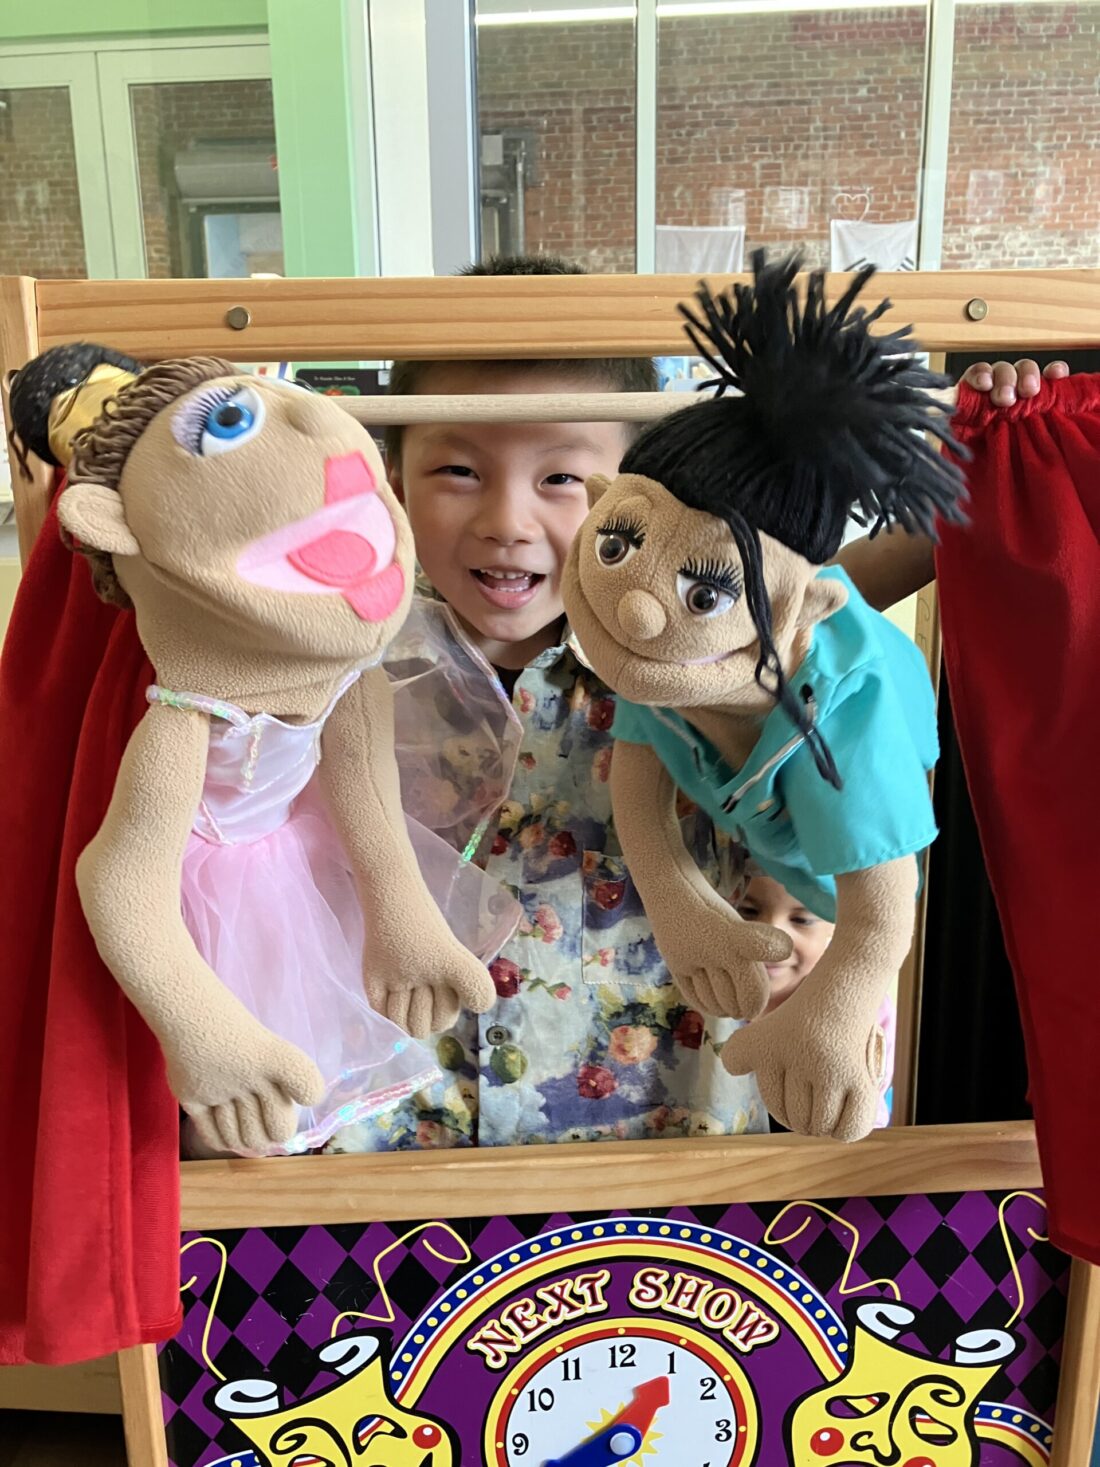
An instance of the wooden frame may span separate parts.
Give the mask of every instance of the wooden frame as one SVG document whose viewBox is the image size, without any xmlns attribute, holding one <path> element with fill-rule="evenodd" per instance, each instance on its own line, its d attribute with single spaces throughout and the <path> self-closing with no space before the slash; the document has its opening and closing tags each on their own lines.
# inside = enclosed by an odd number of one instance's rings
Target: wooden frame
<svg viewBox="0 0 1100 1467">
<path fill-rule="evenodd" d="M 465 1215 L 590 1205 L 597 1184 L 601 1206 L 627 1208 L 808 1197 L 1036 1187 L 1041 1175 L 1029 1124 L 900 1128 L 874 1134 L 854 1148 L 788 1136 L 440 1153 L 183 1164 L 182 1220 L 187 1229 Z M 525 357 L 682 354 L 676 304 L 695 288 L 691 276 L 497 279 L 77 282 L 0 279 L 0 378 L 48 346 L 76 339 L 99 340 L 142 359 L 209 352 L 239 361 L 347 359 Z M 896 303 L 884 327 L 912 320 L 921 343 L 933 352 L 1086 347 L 1100 342 L 1100 271 L 901 274 L 883 281 Z M 1052 1464 L 1079 1467 L 1091 1449 L 1100 1379 L 1100 1269 L 1073 1265 Z M 141 1346 L 120 1356 L 120 1384 L 131 1463 L 153 1467 L 166 1462 L 154 1348 Z M 49 476 L 42 471 L 31 484 L 14 483 L 21 552 L 25 559 L 46 511 Z M 918 1011 L 921 923 L 909 983 L 902 988 L 901 1035 L 910 1039 L 899 1076 L 911 1095 L 913 1039 Z M 935 669 L 939 635 L 933 595 L 918 610 L 918 637 Z M 834 294 L 845 277 L 829 279 Z"/>
</svg>

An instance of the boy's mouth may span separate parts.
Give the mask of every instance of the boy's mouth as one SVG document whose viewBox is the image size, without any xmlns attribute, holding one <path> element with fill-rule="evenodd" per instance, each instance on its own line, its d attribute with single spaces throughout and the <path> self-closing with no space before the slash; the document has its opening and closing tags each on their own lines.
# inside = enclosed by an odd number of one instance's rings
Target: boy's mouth
<svg viewBox="0 0 1100 1467">
<path fill-rule="evenodd" d="M 475 569 L 470 572 L 484 598 L 493 606 L 504 609 L 517 609 L 529 603 L 546 577 L 540 573 L 514 570 Z"/>
</svg>

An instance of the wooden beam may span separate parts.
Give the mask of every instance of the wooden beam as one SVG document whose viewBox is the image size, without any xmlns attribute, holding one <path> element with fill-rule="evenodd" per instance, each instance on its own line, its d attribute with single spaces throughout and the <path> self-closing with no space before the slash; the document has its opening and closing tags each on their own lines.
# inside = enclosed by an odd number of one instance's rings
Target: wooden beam
<svg viewBox="0 0 1100 1467">
<path fill-rule="evenodd" d="M 862 1196 L 1037 1187 L 1041 1177 L 1030 1123 L 990 1124 L 883 1130 L 852 1146 L 789 1135 L 756 1135 L 731 1138 L 564 1145 L 545 1147 L 316 1157 L 183 1163 L 182 1172 L 182 1225 L 185 1230 L 479 1216 L 591 1209 L 595 1197 L 601 1209 L 680 1206 L 836 1196 Z"/>
<path fill-rule="evenodd" d="M 151 1345 L 144 1345 L 121 1351 L 118 1357 L 123 1420 L 129 1467 L 169 1467 L 163 1419 L 158 1363 L 156 1348 Z"/>
<path fill-rule="evenodd" d="M 5 424 L 9 424 L 9 407 L 8 376 L 39 353 L 35 280 L 27 277 L 0 276 L 0 390 Z M 29 480 L 25 478 L 9 444 L 8 453 L 21 563 L 25 565 L 39 528 L 46 514 L 53 477 L 52 469 L 32 455 L 28 455 Z"/>
<path fill-rule="evenodd" d="M 234 361 L 421 358 L 550 358 L 685 354 L 686 344 L 676 307 L 696 289 L 694 275 L 452 278 L 112 281 L 43 281 L 37 286 L 41 348 L 78 339 L 94 340 L 144 359 L 189 354 L 220 354 Z M 883 320 L 884 330 L 912 322 L 921 344 L 929 351 L 997 351 L 1082 348 L 1100 344 L 1100 270 L 901 273 L 879 277 L 868 290 L 869 300 L 888 294 L 896 305 Z M 850 283 L 850 275 L 831 275 L 826 287 L 833 298 Z M 236 331 L 227 321 L 234 310 L 248 323 Z M 972 321 L 967 310 L 979 300 L 985 317 Z M 748 277 L 712 277 L 718 287 Z"/>
<path fill-rule="evenodd" d="M 1075 1259 L 1072 1265 L 1066 1321 L 1063 1338 L 1057 1401 L 1055 1412 L 1055 1432 L 1050 1467 L 1082 1467 L 1090 1461 L 1097 1424 L 1097 1407 L 1100 1400 L 1100 1268 Z"/>
</svg>

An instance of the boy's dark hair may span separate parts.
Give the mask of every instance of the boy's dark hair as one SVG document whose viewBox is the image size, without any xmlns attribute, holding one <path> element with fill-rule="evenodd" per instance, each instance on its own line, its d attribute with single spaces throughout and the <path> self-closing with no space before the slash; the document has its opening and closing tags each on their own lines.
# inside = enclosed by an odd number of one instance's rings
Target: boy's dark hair
<svg viewBox="0 0 1100 1467">
<path fill-rule="evenodd" d="M 652 392 L 658 389 L 657 370 L 651 358 L 494 359 L 483 361 L 403 360 L 392 363 L 388 391 L 390 395 L 410 395 L 421 391 L 425 380 L 433 370 L 450 365 L 475 368 L 482 373 L 517 377 L 552 374 L 566 376 L 578 383 L 617 392 Z M 533 254 L 510 256 L 492 256 L 487 261 L 471 264 L 457 273 L 461 276 L 495 277 L 500 276 L 583 275 L 587 273 L 583 266 L 554 255 Z M 395 464 L 400 461 L 403 432 L 402 426 L 390 426 L 385 429 L 385 448 L 387 459 Z M 639 425 L 627 425 L 632 437 Z"/>
</svg>

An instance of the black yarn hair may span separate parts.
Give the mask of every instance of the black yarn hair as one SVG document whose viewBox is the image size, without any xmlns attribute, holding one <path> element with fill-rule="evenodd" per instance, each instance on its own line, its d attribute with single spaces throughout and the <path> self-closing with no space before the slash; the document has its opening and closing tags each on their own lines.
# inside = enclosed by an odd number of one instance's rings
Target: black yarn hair
<svg viewBox="0 0 1100 1467">
<path fill-rule="evenodd" d="M 26 463 L 26 452 L 31 452 L 44 462 L 57 466 L 57 461 L 49 446 L 49 420 L 51 404 L 56 397 L 86 380 L 97 366 L 108 364 L 137 375 L 142 369 L 141 364 L 110 348 L 89 343 L 72 343 L 52 348 L 33 359 L 13 375 L 10 386 L 10 406 L 11 428 L 8 436 L 24 474 L 29 475 Z"/>
<path fill-rule="evenodd" d="M 841 783 L 832 756 L 815 727 L 811 691 L 790 689 L 773 643 L 771 608 L 764 579 L 760 535 L 767 534 L 817 566 L 837 554 L 848 518 L 869 526 L 872 537 L 888 524 L 936 537 L 936 521 L 962 523 L 965 485 L 961 468 L 922 436 L 929 433 L 960 459 L 966 454 L 950 434 L 948 411 L 928 393 L 949 383 L 917 363 L 910 327 L 874 336 L 870 328 L 891 306 L 887 300 L 869 311 L 855 304 L 875 267 L 861 269 L 835 305 L 826 306 L 823 271 L 812 272 L 801 302 L 794 282 L 803 262 L 796 254 L 770 265 L 762 250 L 753 254 L 753 284 L 716 296 L 701 282 L 692 307 L 680 306 L 688 338 L 717 375 L 700 386 L 716 395 L 654 424 L 628 449 L 619 470 L 652 478 L 688 507 L 711 514 L 727 523 L 741 558 L 747 606 L 761 646 L 755 678 L 780 703 L 810 745 L 820 774 L 838 789 Z"/>
</svg>

